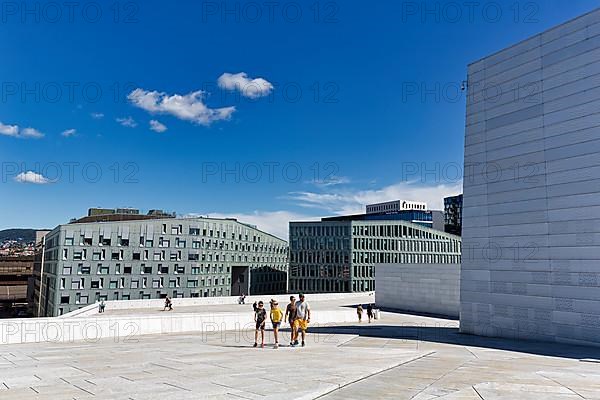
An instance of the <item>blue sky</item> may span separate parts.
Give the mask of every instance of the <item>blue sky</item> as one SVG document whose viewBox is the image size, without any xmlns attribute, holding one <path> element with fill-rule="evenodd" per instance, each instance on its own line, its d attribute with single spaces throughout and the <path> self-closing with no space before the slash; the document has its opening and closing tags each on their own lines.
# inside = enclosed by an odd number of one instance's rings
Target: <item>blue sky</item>
<svg viewBox="0 0 600 400">
<path fill-rule="evenodd" d="M 29 2 L 0 10 L 1 38 L 0 157 L 2 164 L 0 227 L 52 227 L 84 214 L 91 206 L 157 208 L 188 214 L 237 217 L 286 238 L 286 221 L 360 211 L 365 203 L 400 198 L 428 201 L 433 208 L 441 206 L 443 196 L 461 192 L 457 171 L 462 166 L 465 104 L 464 96 L 455 90 L 466 77 L 466 64 L 599 6 L 597 1 L 480 2 L 469 9 L 470 2 L 343 1 L 321 2 L 151 1 L 81 2 L 71 8 L 68 2 Z"/>
</svg>

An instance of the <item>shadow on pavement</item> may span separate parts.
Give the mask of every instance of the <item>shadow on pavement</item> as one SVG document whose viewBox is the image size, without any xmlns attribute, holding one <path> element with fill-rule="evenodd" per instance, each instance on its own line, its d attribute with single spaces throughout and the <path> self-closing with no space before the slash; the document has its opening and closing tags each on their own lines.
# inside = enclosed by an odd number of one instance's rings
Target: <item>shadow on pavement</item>
<svg viewBox="0 0 600 400">
<path fill-rule="evenodd" d="M 433 326 L 419 326 L 414 324 L 396 325 L 384 325 L 377 323 L 370 324 L 365 323 L 361 325 L 333 326 L 313 326 L 309 327 L 309 333 L 329 335 L 338 334 L 356 335 L 363 337 L 416 341 L 476 347 L 533 354 L 538 355 L 577 359 L 600 359 L 600 348 L 556 343 L 550 343 L 526 340 L 518 340 L 486 337 L 463 334 L 455 327 Z"/>
</svg>

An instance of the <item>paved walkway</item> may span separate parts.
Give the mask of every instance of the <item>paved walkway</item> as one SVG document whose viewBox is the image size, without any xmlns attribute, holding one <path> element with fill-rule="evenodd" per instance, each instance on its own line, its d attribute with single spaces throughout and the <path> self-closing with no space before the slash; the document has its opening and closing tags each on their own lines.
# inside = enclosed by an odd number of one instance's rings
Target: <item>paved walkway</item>
<svg viewBox="0 0 600 400">
<path fill-rule="evenodd" d="M 252 349 L 252 332 L 217 332 L 206 335 L 194 334 L 143 336 L 124 341 L 105 340 L 95 343 L 50 344 L 46 343 L 0 346 L 0 400 L 53 399 L 280 399 L 441 399 L 448 400 L 465 399 L 561 399 L 600 399 L 600 364 L 582 359 L 600 359 L 600 349 L 481 338 L 457 334 L 457 321 L 385 313 L 381 322 L 313 328 L 306 348 Z"/>
<path fill-rule="evenodd" d="M 252 304 L 247 303 L 243 305 L 235 304 L 214 305 L 194 306 L 178 306 L 177 299 L 173 299 L 173 311 L 164 311 L 164 307 L 122 309 L 108 310 L 103 314 L 96 313 L 92 314 L 93 316 L 104 317 L 134 315 L 161 315 L 161 313 L 177 314 L 198 313 L 233 313 L 248 312 L 251 316 L 252 312 Z M 309 301 L 313 310 L 333 310 L 342 307 L 350 307 L 360 303 L 364 305 L 374 301 L 373 296 L 366 296 L 350 299 L 339 299 L 323 301 Z M 269 310 L 269 296 L 264 296 L 263 301 L 267 310 Z M 284 311 L 287 304 L 280 302 L 279 307 Z"/>
</svg>

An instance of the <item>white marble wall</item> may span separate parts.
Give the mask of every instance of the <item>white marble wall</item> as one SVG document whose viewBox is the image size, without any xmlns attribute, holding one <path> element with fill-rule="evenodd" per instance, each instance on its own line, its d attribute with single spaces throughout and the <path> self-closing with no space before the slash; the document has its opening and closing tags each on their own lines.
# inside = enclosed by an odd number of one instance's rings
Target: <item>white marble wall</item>
<svg viewBox="0 0 600 400">
<path fill-rule="evenodd" d="M 590 344 L 600 342 L 600 10 L 599 9 L 469 65 L 469 93 L 466 131 L 463 224 L 463 262 L 461 272 L 461 332 L 483 335 Z"/>
<path fill-rule="evenodd" d="M 378 307 L 395 309 L 412 312 L 443 315 L 455 318 L 459 316 L 459 291 L 460 264 L 376 264 L 375 269 L 376 290 L 375 299 Z"/>
</svg>

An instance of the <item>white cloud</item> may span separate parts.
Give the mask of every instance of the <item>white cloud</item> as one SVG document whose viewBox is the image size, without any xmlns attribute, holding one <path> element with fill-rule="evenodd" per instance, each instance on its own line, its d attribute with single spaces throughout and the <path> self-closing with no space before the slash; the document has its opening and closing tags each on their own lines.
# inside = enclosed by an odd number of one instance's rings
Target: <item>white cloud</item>
<svg viewBox="0 0 600 400">
<path fill-rule="evenodd" d="M 135 106 L 151 113 L 162 114 L 170 114 L 180 119 L 207 126 L 214 122 L 222 120 L 228 120 L 236 109 L 235 107 L 228 107 L 212 109 L 207 106 L 204 102 L 205 92 L 200 90 L 184 95 L 177 94 L 169 95 L 167 93 L 155 91 L 149 91 L 138 88 L 128 95 L 129 101 Z"/>
<path fill-rule="evenodd" d="M 26 171 L 28 172 L 23 172 L 17 175 L 14 179 L 17 182 L 21 183 L 40 184 L 46 184 L 53 183 L 52 181 L 40 174 L 36 173 L 32 171 Z"/>
<path fill-rule="evenodd" d="M 64 137 L 70 137 L 75 136 L 77 132 L 76 129 L 69 129 L 64 131 L 60 134 Z"/>
<path fill-rule="evenodd" d="M 149 125 L 150 123 L 150 129 L 156 132 L 161 133 L 165 132 L 168 128 L 163 124 L 156 120 L 150 120 Z"/>
<path fill-rule="evenodd" d="M 307 183 L 310 183 L 318 187 L 326 187 L 330 186 L 343 185 L 351 183 L 351 182 L 350 178 L 341 176 L 330 176 L 323 179 L 317 180 L 316 179 L 309 182 Z"/>
<path fill-rule="evenodd" d="M 130 128 L 134 128 L 138 125 L 136 121 L 130 116 L 129 117 L 123 118 L 116 118 L 116 121 L 122 125 L 122 126 Z"/>
<path fill-rule="evenodd" d="M 240 222 L 255 225 L 258 229 L 288 241 L 288 229 L 290 221 L 306 221 L 311 220 L 318 221 L 320 218 L 314 216 L 286 211 L 255 211 L 251 213 L 233 213 L 229 214 L 217 213 L 210 213 L 209 216 L 215 218 L 235 218 Z"/>
<path fill-rule="evenodd" d="M 94 119 L 100 119 L 104 118 L 105 115 L 102 113 L 98 112 L 94 112 L 89 115 Z"/>
<path fill-rule="evenodd" d="M 342 189 L 319 193 L 306 191 L 302 192 L 293 192 L 289 194 L 288 198 L 296 202 L 299 206 L 323 210 L 336 215 L 365 213 L 365 206 L 369 204 L 400 199 L 426 202 L 429 209 L 443 210 L 443 198 L 452 195 L 462 193 L 462 182 L 453 182 L 434 185 L 421 185 L 414 182 L 400 182 L 380 189 L 370 190 L 358 190 Z"/>
<path fill-rule="evenodd" d="M 17 138 L 31 138 L 38 139 L 44 137 L 43 133 L 35 129 L 30 127 L 22 129 L 17 125 L 6 125 L 0 122 L 0 135 L 10 136 Z"/>
<path fill-rule="evenodd" d="M 266 96 L 270 94 L 274 87 L 270 82 L 262 78 L 258 78 L 252 79 L 248 78 L 247 74 L 243 72 L 235 74 L 225 73 L 218 78 L 218 84 L 220 88 L 233 91 L 240 91 L 243 96 L 254 99 Z"/>
<path fill-rule="evenodd" d="M 19 137 L 19 127 L 16 125 L 6 125 L 1 122 L 0 123 L 0 134 L 3 135 L 15 137 Z"/>
</svg>

